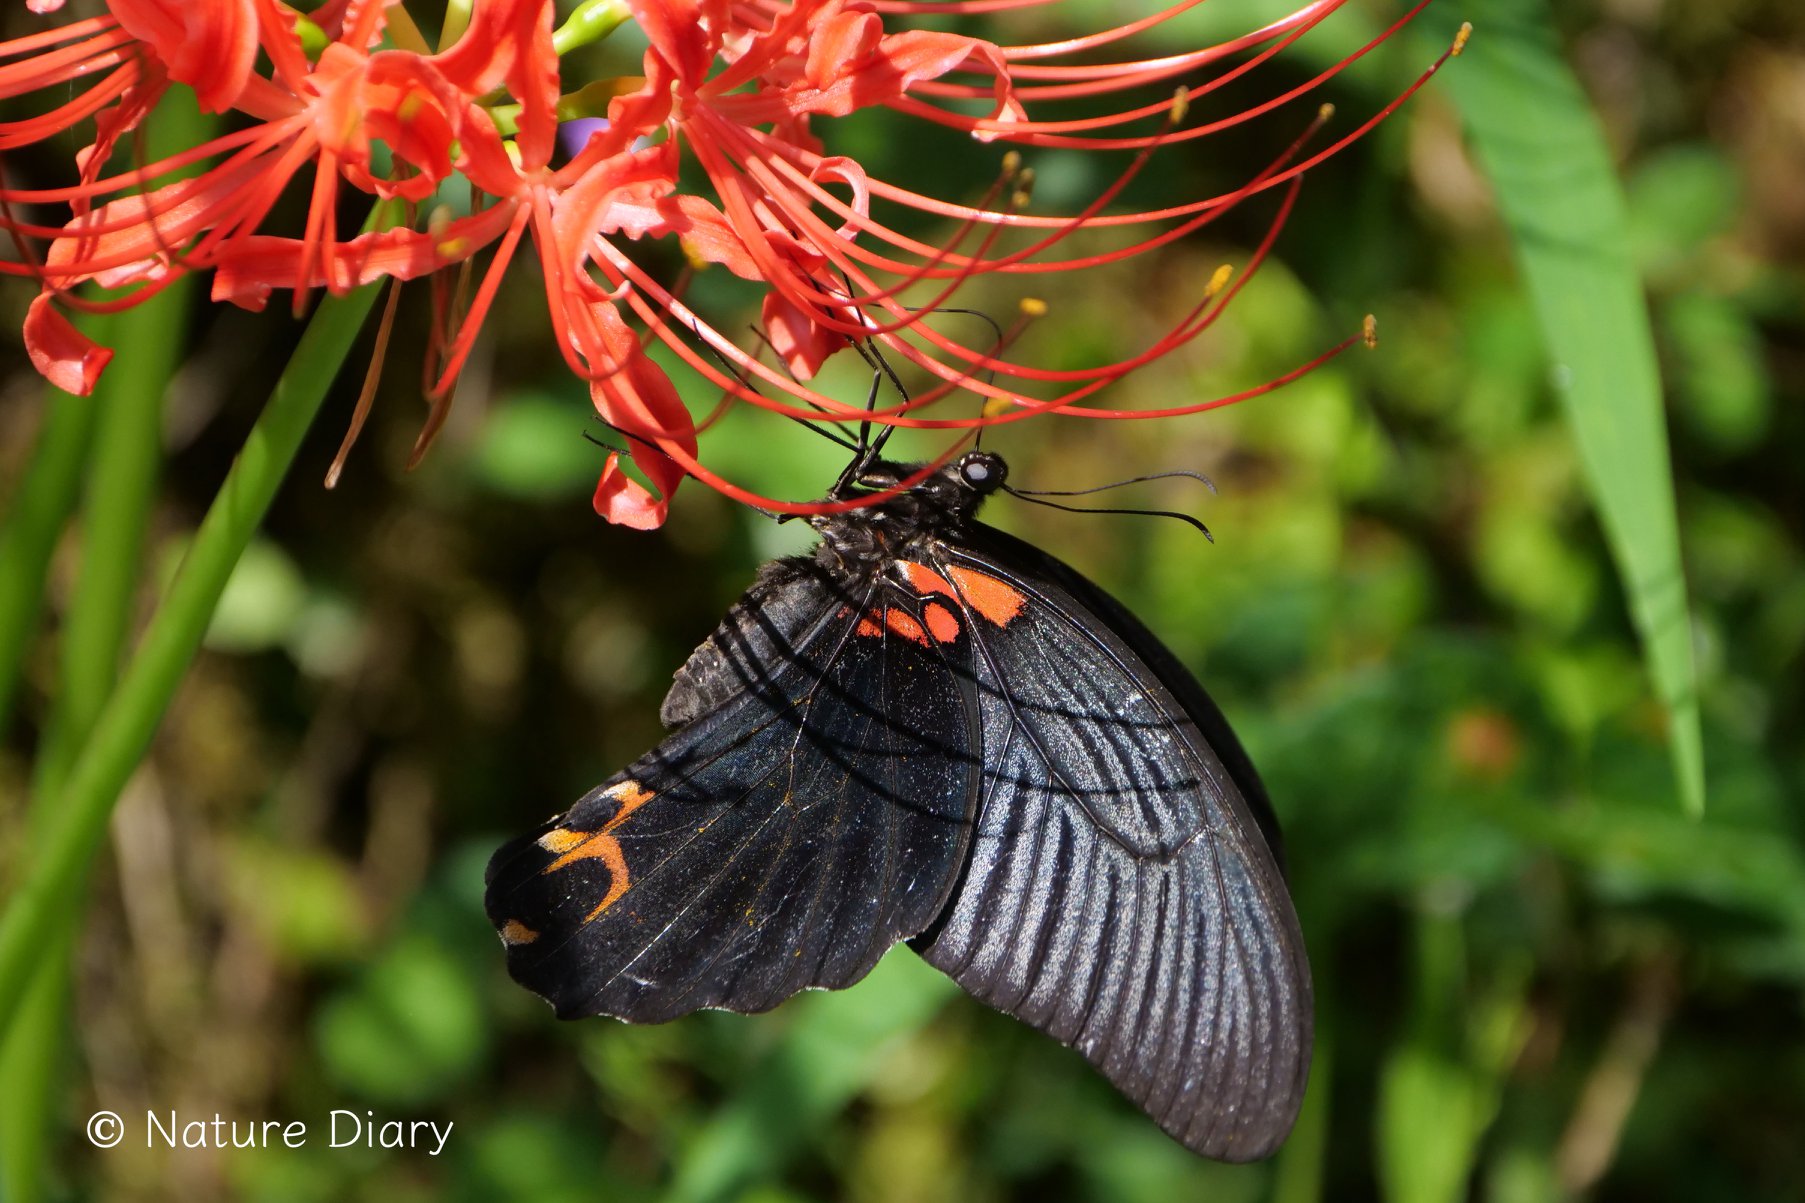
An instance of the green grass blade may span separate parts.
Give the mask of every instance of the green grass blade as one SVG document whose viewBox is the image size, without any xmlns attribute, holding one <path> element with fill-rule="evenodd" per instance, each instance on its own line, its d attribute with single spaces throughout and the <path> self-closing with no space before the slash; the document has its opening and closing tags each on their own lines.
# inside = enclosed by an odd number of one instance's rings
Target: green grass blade
<svg viewBox="0 0 1805 1203">
<path fill-rule="evenodd" d="M 1447 32 L 1464 16 L 1476 25 L 1465 55 L 1441 80 L 1458 107 L 1479 159 L 1493 183 L 1545 339 L 1558 392 L 1577 440 L 1588 483 L 1622 577 L 1656 690 L 1669 714 L 1670 742 L 1680 798 L 1689 813 L 1703 813 L 1705 783 L 1693 654 L 1660 380 L 1647 306 L 1629 244 L 1625 201 L 1602 130 L 1552 33 L 1553 19 L 1545 0 L 1472 0 L 1430 9 L 1430 32 Z"/>
<path fill-rule="evenodd" d="M 88 404 L 103 419 L 95 432 L 80 526 L 80 576 L 60 632 L 60 672 L 38 743 L 31 793 L 37 803 L 28 819 L 28 839 L 35 841 L 53 821 L 42 805 L 59 795 L 70 766 L 114 686 L 138 595 L 145 542 L 161 467 L 164 399 L 186 343 L 189 309 L 199 279 L 187 275 L 141 304 L 110 317 L 105 342 L 115 350 L 119 366 L 103 376 Z M 68 1036 L 76 923 L 66 921 L 58 933 L 45 933 L 41 959 L 17 1021 L 0 1041 L 0 1093 L 9 1103 L 0 1113 L 0 1197 L 12 1203 L 34 1203 L 48 1196 L 47 1169 L 70 1056 Z M 143 154 L 153 161 L 208 140 L 218 121 L 174 99 L 162 105 L 146 124 Z"/>
<path fill-rule="evenodd" d="M 200 645 L 231 572 L 259 525 L 306 432 L 374 302 L 380 285 L 372 285 L 322 302 L 201 525 L 156 614 L 48 813 L 51 817 L 28 871 L 0 915 L 0 1034 L 13 1023 L 47 932 L 54 932 L 78 906 L 88 868 L 102 844 L 118 794 L 138 764 Z"/>
<path fill-rule="evenodd" d="M 34 765 L 29 832 L 41 835 L 52 819 L 40 807 L 59 794 L 69 769 L 115 683 L 138 592 L 145 536 L 154 502 L 160 464 L 163 399 L 186 337 L 188 306 L 197 281 L 189 276 L 114 320 L 110 342 L 129 371 L 108 372 L 97 387 L 91 402 L 105 417 L 96 434 L 81 526 L 81 570 L 61 632 L 61 671 Z M 19 1020 L 0 1042 L 0 1093 L 10 1104 L 0 1115 L 0 1182 L 10 1203 L 31 1203 L 46 1196 L 43 1168 L 66 1050 L 64 1037 L 75 924 L 66 922 L 55 937 L 47 937 L 38 977 Z"/>
</svg>

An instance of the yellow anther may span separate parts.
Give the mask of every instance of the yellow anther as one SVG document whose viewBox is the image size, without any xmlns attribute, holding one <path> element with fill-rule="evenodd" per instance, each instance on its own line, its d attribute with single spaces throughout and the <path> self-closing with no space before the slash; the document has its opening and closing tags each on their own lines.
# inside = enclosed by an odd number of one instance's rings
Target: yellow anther
<svg viewBox="0 0 1805 1203">
<path fill-rule="evenodd" d="M 686 237 L 679 236 L 679 246 L 689 267 L 694 270 L 700 271 L 712 266 L 711 262 L 707 259 L 702 250 L 694 241 Z"/>
<path fill-rule="evenodd" d="M 1017 209 L 1024 209 L 1030 204 L 1032 193 L 1036 178 L 1034 168 L 1024 168 L 1018 174 L 1016 180 L 1016 187 L 1011 199 L 1012 206 Z"/>
<path fill-rule="evenodd" d="M 1450 52 L 1451 56 L 1459 56 L 1463 51 L 1473 31 L 1472 22 L 1464 22 L 1457 34 Z"/>
<path fill-rule="evenodd" d="M 1022 316 L 1029 318 L 1039 318 L 1045 316 L 1049 309 L 1047 303 L 1042 299 L 1034 297 L 1024 297 L 1019 301 L 1018 308 Z"/>
<path fill-rule="evenodd" d="M 1187 87 L 1181 86 L 1175 90 L 1169 110 L 1169 118 L 1173 125 L 1182 124 L 1188 112 L 1189 102 L 1189 91 Z"/>
<path fill-rule="evenodd" d="M 1222 264 L 1214 271 L 1206 289 L 1206 297 L 1213 297 L 1219 293 L 1229 284 L 1234 274 L 1233 266 L 1229 264 Z"/>
<path fill-rule="evenodd" d="M 1378 345 L 1378 333 L 1376 316 L 1372 314 L 1367 314 L 1363 322 L 1362 337 L 1367 349 L 1376 349 Z"/>
</svg>

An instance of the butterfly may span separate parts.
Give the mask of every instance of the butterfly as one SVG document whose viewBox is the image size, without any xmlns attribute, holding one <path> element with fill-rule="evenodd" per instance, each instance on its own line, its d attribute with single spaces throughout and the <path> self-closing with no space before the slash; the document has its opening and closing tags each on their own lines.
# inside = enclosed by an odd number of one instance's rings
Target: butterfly
<svg viewBox="0 0 1805 1203">
<path fill-rule="evenodd" d="M 486 908 L 505 945 L 509 972 L 566 1018 L 603 1014 L 634 1022 L 662 1022 L 704 1007 L 761 1013 L 806 988 L 850 987 L 901 941 L 976 997 L 1073 1047 L 1170 1135 L 1203 1156 L 1238 1161 L 1268 1156 L 1291 1130 L 1305 1089 L 1312 1041 L 1312 990 L 1305 949 L 1281 869 L 1278 827 L 1261 783 L 1229 726 L 1193 676 L 1123 607 L 1057 559 L 975 520 L 978 505 L 1005 485 L 1007 466 L 997 454 L 976 450 L 930 472 L 877 460 L 847 474 L 834 498 L 872 495 L 868 507 L 810 518 L 822 540 L 813 555 L 774 560 L 678 672 L 660 713 L 670 732 L 662 743 L 537 830 L 499 849 L 488 868 Z"/>
</svg>

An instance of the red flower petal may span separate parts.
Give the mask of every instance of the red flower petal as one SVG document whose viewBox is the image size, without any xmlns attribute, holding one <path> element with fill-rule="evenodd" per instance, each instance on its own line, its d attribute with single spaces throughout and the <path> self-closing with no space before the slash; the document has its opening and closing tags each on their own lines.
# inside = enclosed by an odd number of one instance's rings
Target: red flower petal
<svg viewBox="0 0 1805 1203">
<path fill-rule="evenodd" d="M 66 224 L 64 234 L 53 241 L 45 257 L 45 275 L 65 287 L 103 273 L 129 269 L 124 278 L 139 278 L 138 267 L 182 249 L 193 235 L 213 225 L 245 186 L 269 165 L 260 158 L 250 158 L 216 167 L 201 177 L 180 181 L 111 202 Z"/>
<path fill-rule="evenodd" d="M 662 495 L 657 497 L 622 472 L 616 455 L 611 455 L 603 470 L 593 501 L 596 512 L 609 521 L 639 529 L 653 529 L 663 524 L 672 495 L 686 474 L 682 468 L 659 448 L 660 443 L 671 446 L 693 459 L 698 445 L 692 418 L 669 378 L 646 354 L 611 303 L 593 306 L 594 327 L 614 362 L 607 367 L 599 367 L 591 384 L 592 400 L 604 420 L 630 438 L 632 459 Z"/>
<path fill-rule="evenodd" d="M 110 0 L 109 7 L 126 32 L 146 43 L 166 65 L 172 78 L 193 87 L 202 110 L 221 113 L 232 106 L 250 77 L 258 49 L 258 23 L 251 0 Z"/>
<path fill-rule="evenodd" d="M 714 59 L 717 41 L 722 30 L 718 15 L 712 14 L 713 20 L 704 20 L 704 9 L 720 10 L 720 4 L 704 4 L 697 0 L 624 0 L 637 26 L 643 31 L 651 45 L 651 50 L 672 67 L 685 88 L 694 88 L 701 83 Z"/>
<path fill-rule="evenodd" d="M 38 294 L 30 304 L 23 328 L 24 340 L 29 357 L 34 366 L 50 383 L 66 392 L 84 396 L 89 394 L 115 353 L 111 349 L 98 345 L 81 333 L 53 306 L 51 293 Z"/>
<path fill-rule="evenodd" d="M 510 205 L 497 205 L 427 232 L 398 228 L 370 233 L 308 253 L 304 240 L 262 235 L 235 238 L 216 255 L 211 298 L 260 311 L 272 290 L 325 287 L 340 292 L 382 278 L 413 280 L 469 258 L 494 241 L 507 228 L 515 209 Z M 309 265 L 307 278 L 301 278 L 303 261 Z"/>
<path fill-rule="evenodd" d="M 313 127 L 321 145 L 332 152 L 346 176 L 354 185 L 387 197 L 425 200 L 453 170 L 453 144 L 459 142 L 472 107 L 460 91 L 425 57 L 406 51 L 380 52 L 367 58 L 334 44 L 322 58 L 314 77 L 322 95 L 310 108 Z M 415 169 L 378 179 L 369 172 L 372 142 L 385 143 L 394 158 Z"/>
<path fill-rule="evenodd" d="M 762 307 L 763 327 L 773 349 L 781 358 L 792 375 L 799 380 L 812 379 L 830 356 L 847 345 L 846 337 L 827 329 L 807 311 L 789 300 L 775 289 L 766 294 Z"/>
<path fill-rule="evenodd" d="M 668 512 L 668 501 L 657 499 L 643 486 L 624 473 L 619 464 L 619 453 L 610 453 L 598 482 L 592 501 L 595 512 L 609 522 L 641 530 L 656 529 L 663 524 Z"/>
</svg>

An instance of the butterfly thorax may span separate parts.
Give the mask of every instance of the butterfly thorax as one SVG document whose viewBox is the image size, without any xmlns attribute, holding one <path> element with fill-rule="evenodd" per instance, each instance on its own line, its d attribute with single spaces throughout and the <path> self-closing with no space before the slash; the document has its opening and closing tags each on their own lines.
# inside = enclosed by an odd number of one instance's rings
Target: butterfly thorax
<svg viewBox="0 0 1805 1203">
<path fill-rule="evenodd" d="M 910 558 L 923 544 L 942 539 L 970 521 L 985 498 L 1002 486 L 1008 472 L 1003 459 L 989 452 L 970 452 L 936 470 L 909 489 L 851 512 L 826 514 L 810 519 L 823 540 L 817 551 L 818 562 L 838 576 L 863 577 L 878 571 L 891 560 Z M 845 497 L 880 493 L 919 473 L 924 465 L 902 465 L 879 460 L 868 468 L 846 490 Z"/>
</svg>

